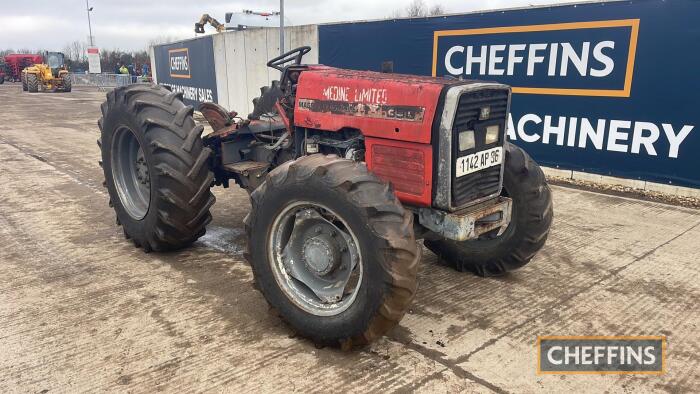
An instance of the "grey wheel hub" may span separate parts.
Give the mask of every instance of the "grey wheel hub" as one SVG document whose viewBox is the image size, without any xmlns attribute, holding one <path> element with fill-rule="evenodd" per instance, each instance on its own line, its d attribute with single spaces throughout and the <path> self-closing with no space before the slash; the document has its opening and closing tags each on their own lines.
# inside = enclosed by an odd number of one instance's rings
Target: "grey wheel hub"
<svg viewBox="0 0 700 394">
<path fill-rule="evenodd" d="M 362 273 L 361 257 L 355 236 L 344 221 L 326 207 L 306 202 L 295 202 L 282 211 L 274 221 L 271 236 L 271 265 L 278 283 L 286 296 L 307 312 L 321 316 L 338 314 L 348 308 L 354 300 L 361 283 Z"/>
<path fill-rule="evenodd" d="M 115 187 L 121 203 L 128 214 L 136 220 L 140 220 L 147 215 L 150 204 L 150 191 L 151 185 L 147 162 L 142 148 L 138 140 L 131 130 L 125 127 L 121 127 L 115 131 L 111 147 L 111 166 Z"/>
<path fill-rule="evenodd" d="M 302 257 L 308 268 L 318 275 L 326 275 L 339 265 L 341 260 L 340 249 L 334 239 L 330 236 L 326 234 L 321 234 L 315 237 L 307 239 L 304 244 L 302 253 Z M 316 231 L 322 231 L 319 226 Z"/>
<path fill-rule="evenodd" d="M 134 168 L 138 182 L 142 185 L 150 185 L 150 179 L 147 165 L 144 156 L 143 150 L 139 146 L 139 149 L 137 153 L 137 157 L 134 164 Z"/>
</svg>

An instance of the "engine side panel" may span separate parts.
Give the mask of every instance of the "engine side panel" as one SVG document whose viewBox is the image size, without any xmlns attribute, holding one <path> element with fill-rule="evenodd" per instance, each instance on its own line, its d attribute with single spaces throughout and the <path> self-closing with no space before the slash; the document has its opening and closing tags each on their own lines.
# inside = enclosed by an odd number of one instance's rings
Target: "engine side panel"
<svg viewBox="0 0 700 394">
<path fill-rule="evenodd" d="M 416 206 L 431 206 L 431 194 L 432 177 L 433 149 L 431 144 L 423 144 L 378 138 L 366 137 L 365 142 L 366 150 L 365 157 L 368 168 L 381 179 L 392 183 L 396 195 L 402 202 Z"/>
<path fill-rule="evenodd" d="M 373 137 L 427 144 L 431 139 L 431 128 L 441 90 L 451 81 L 433 78 L 338 69 L 327 67 L 317 67 L 301 73 L 297 87 L 294 120 L 295 126 L 332 131 L 336 131 L 346 127 L 360 130 L 367 137 Z"/>
</svg>

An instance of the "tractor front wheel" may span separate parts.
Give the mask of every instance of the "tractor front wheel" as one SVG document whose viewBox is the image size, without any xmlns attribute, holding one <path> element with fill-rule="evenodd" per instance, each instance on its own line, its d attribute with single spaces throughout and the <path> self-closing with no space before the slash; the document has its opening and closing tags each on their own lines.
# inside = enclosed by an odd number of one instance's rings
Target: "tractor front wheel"
<svg viewBox="0 0 700 394">
<path fill-rule="evenodd" d="M 210 190 L 214 179 L 208 165 L 211 150 L 203 146 L 201 138 L 203 127 L 196 125 L 192 117 L 193 107 L 183 105 L 181 93 L 172 92 L 158 85 L 139 84 L 117 88 L 107 94 L 107 100 L 101 105 L 102 115 L 98 123 L 102 135 L 97 144 L 101 147 L 103 169 L 106 187 L 119 224 L 123 227 L 125 236 L 147 252 L 173 250 L 186 246 L 205 234 L 205 226 L 211 221 L 210 208 L 215 200 Z"/>
<path fill-rule="evenodd" d="M 72 88 L 72 80 L 70 75 L 68 74 L 64 74 L 62 78 L 63 86 L 63 91 L 66 92 L 71 92 Z"/>
<path fill-rule="evenodd" d="M 38 78 L 36 74 L 27 73 L 26 77 L 27 83 L 27 89 L 30 93 L 34 93 L 38 92 L 39 88 L 39 83 Z"/>
<path fill-rule="evenodd" d="M 26 73 L 22 72 L 20 79 L 21 78 L 22 87 L 23 91 L 27 91 L 28 89 L 26 77 Z"/>
<path fill-rule="evenodd" d="M 366 344 L 385 333 L 400 321 L 415 294 L 417 267 L 421 254 L 414 237 L 411 213 L 403 208 L 390 187 L 368 171 L 365 164 L 335 157 L 316 154 L 285 163 L 273 170 L 265 181 L 251 194 L 252 208 L 245 221 L 248 240 L 248 257 L 253 269 L 257 286 L 270 304 L 299 334 L 321 345 L 339 345 L 344 348 Z"/>
<path fill-rule="evenodd" d="M 506 143 L 506 152 L 504 174 L 503 194 L 513 200 L 513 206 L 510 224 L 502 234 L 498 235 L 497 230 L 483 235 L 478 239 L 459 242 L 445 239 L 424 241 L 425 246 L 437 255 L 439 259 L 461 271 L 471 271 L 481 276 L 494 276 L 501 275 L 526 265 L 544 245 L 548 235 L 553 216 L 552 197 L 543 172 L 534 160 L 522 149 L 510 143 Z"/>
</svg>

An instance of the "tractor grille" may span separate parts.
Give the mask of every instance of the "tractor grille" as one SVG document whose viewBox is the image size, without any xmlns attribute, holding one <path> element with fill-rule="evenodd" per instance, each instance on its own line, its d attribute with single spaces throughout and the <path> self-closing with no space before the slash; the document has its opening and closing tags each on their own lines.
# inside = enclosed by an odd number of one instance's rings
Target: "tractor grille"
<svg viewBox="0 0 700 394">
<path fill-rule="evenodd" d="M 452 130 L 453 140 L 452 197 L 452 207 L 459 207 L 479 199 L 496 194 L 500 191 L 501 183 L 501 166 L 494 166 L 456 178 L 456 162 L 457 158 L 495 147 L 504 145 L 505 129 L 508 106 L 508 92 L 504 90 L 486 89 L 478 91 L 465 93 L 460 97 Z M 474 130 L 475 136 L 475 148 L 463 151 L 459 151 L 459 131 Z M 498 124 L 500 128 L 499 142 L 486 145 L 485 141 L 486 125 Z M 489 116 L 485 119 L 480 119 L 481 109 L 489 107 Z"/>
</svg>

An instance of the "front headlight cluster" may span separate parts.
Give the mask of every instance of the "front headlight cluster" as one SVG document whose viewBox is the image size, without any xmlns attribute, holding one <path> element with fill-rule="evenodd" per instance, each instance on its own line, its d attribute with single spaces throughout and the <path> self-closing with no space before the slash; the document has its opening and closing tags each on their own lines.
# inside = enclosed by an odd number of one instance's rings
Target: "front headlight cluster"
<svg viewBox="0 0 700 394">
<path fill-rule="evenodd" d="M 486 128 L 485 144 L 489 145 L 498 142 L 499 138 L 499 125 L 491 125 Z"/>
<path fill-rule="evenodd" d="M 467 130 L 459 133 L 459 150 L 464 151 L 469 150 L 475 148 L 475 134 L 474 130 Z M 499 125 L 491 125 L 486 127 L 485 144 L 486 145 L 497 143 L 499 140 L 500 129 Z"/>
<path fill-rule="evenodd" d="M 472 149 L 475 147 L 475 136 L 473 130 L 466 130 L 468 131 L 463 131 L 459 133 L 459 150 L 464 151 Z"/>
</svg>

